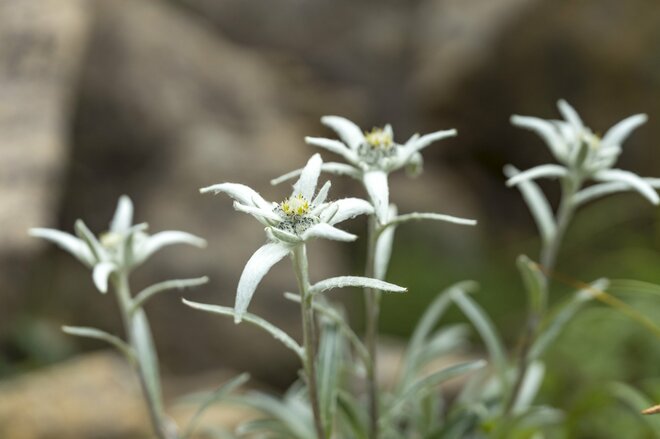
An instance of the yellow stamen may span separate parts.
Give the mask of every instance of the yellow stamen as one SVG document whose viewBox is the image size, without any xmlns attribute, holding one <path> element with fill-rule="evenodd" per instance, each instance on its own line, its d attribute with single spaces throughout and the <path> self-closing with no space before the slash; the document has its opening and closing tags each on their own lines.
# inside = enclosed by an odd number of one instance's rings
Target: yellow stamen
<svg viewBox="0 0 660 439">
<path fill-rule="evenodd" d="M 282 202 L 280 205 L 281 210 L 288 216 L 295 215 L 301 216 L 307 214 L 310 206 L 308 201 L 300 194 L 289 198 Z"/>
<path fill-rule="evenodd" d="M 369 132 L 365 132 L 365 139 L 367 143 L 373 147 L 378 148 L 387 148 L 393 145 L 393 141 L 391 133 L 381 128 L 374 128 Z"/>
</svg>

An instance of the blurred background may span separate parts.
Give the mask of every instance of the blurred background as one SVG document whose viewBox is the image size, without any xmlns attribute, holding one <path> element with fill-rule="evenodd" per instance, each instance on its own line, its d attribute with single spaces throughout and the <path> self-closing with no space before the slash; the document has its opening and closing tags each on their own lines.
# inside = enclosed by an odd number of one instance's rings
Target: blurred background
<svg viewBox="0 0 660 439">
<path fill-rule="evenodd" d="M 264 239 L 260 225 L 233 211 L 227 197 L 200 196 L 198 187 L 226 181 L 247 183 L 268 199 L 279 200 L 289 194 L 289 187 L 270 187 L 269 179 L 301 166 L 316 149 L 303 143 L 304 135 L 334 136 L 318 121 L 323 114 L 342 114 L 366 129 L 391 123 L 399 143 L 413 134 L 457 127 L 459 135 L 425 149 L 425 172 L 414 181 L 399 173 L 392 177 L 392 199 L 404 211 L 434 211 L 479 219 L 477 229 L 436 223 L 414 223 L 398 229 L 389 280 L 410 287 L 409 295 L 385 298 L 382 325 L 396 351 L 436 292 L 456 281 L 473 278 L 482 284 L 477 300 L 490 312 L 512 349 L 522 326 L 526 298 L 513 261 L 520 252 L 537 258 L 539 247 L 533 222 L 517 190 L 506 188 L 501 169 L 507 162 L 523 169 L 552 160 L 544 144 L 533 134 L 510 126 L 511 113 L 557 118 L 556 99 L 566 98 L 597 133 L 629 115 L 644 111 L 651 119 L 626 142 L 619 166 L 645 176 L 660 176 L 660 9 L 656 0 L 463 0 L 0 0 L 0 438 L 131 438 L 149 436 L 141 401 L 130 371 L 102 344 L 73 338 L 59 332 L 62 324 L 98 327 L 112 333 L 123 333 L 112 295 L 98 295 L 85 268 L 67 254 L 27 235 L 26 228 L 40 226 L 72 231 L 75 219 L 83 218 L 94 232 L 106 231 L 118 197 L 128 193 L 136 204 L 136 220 L 148 222 L 152 231 L 178 228 L 207 238 L 208 249 L 168 248 L 133 274 L 135 289 L 164 279 L 210 275 L 211 283 L 195 290 L 162 296 L 148 305 L 169 397 L 216 385 L 239 371 L 250 371 L 253 381 L 273 390 L 284 389 L 296 378 L 297 359 L 258 330 L 181 306 L 180 297 L 231 306 L 242 266 Z M 578 315 L 547 356 L 549 374 L 540 398 L 567 411 L 565 438 L 643 438 L 635 417 L 613 398 L 606 383 L 624 380 L 660 400 L 660 341 L 638 324 L 611 309 L 596 304 Z M 602 276 L 660 282 L 660 226 L 658 210 L 633 193 L 591 204 L 577 215 L 564 242 L 557 271 L 586 282 Z M 250 308 L 297 335 L 298 309 L 280 294 L 296 285 L 288 264 L 280 264 L 266 277 Z M 313 243 L 310 255 L 312 278 L 361 271 L 364 251 L 360 241 L 349 245 Z M 660 296 L 632 295 L 623 298 L 660 324 Z M 361 325 L 361 302 L 356 291 L 341 296 L 357 327 Z M 331 197 L 363 193 L 355 182 L 334 178 Z M 556 281 L 552 301 L 565 300 L 572 288 Z M 553 181 L 541 183 L 555 204 L 559 190 Z M 347 227 L 362 234 L 365 223 L 357 219 Z M 462 320 L 457 312 L 446 322 Z"/>
</svg>

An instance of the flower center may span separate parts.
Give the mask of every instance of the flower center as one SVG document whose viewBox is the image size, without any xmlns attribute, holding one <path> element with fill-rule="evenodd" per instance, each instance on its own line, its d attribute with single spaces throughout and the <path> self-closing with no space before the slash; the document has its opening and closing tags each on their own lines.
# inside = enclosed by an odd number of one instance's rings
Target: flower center
<svg viewBox="0 0 660 439">
<path fill-rule="evenodd" d="M 587 131 L 583 132 L 581 137 L 581 141 L 589 147 L 590 149 L 595 150 L 599 148 L 601 143 L 601 140 L 599 136 L 590 131 Z"/>
<path fill-rule="evenodd" d="M 310 204 L 308 200 L 300 194 L 289 198 L 288 198 L 279 205 L 280 209 L 285 215 L 289 217 L 294 216 L 302 216 L 308 213 L 310 208 Z"/>
<path fill-rule="evenodd" d="M 122 241 L 123 237 L 121 234 L 109 231 L 100 235 L 99 240 L 101 245 L 107 249 L 110 250 L 116 249 Z"/>
<path fill-rule="evenodd" d="M 390 149 L 394 144 L 391 133 L 381 128 L 374 128 L 369 132 L 365 132 L 365 140 L 367 144 L 373 148 L 384 149 Z"/>
</svg>

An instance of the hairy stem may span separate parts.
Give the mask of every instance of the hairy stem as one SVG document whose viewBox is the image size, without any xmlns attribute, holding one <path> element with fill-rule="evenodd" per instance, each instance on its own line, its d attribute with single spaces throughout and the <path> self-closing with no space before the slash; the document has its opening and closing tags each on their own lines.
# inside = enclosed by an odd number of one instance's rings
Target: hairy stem
<svg viewBox="0 0 660 439">
<path fill-rule="evenodd" d="M 148 375 L 150 366 L 144 363 L 146 356 L 140 350 L 145 348 L 145 344 L 138 342 L 136 319 L 143 319 L 146 324 L 146 318 L 141 310 L 134 312 L 130 289 L 128 281 L 128 274 L 124 271 L 120 271 L 115 278 L 115 289 L 124 326 L 129 343 L 136 354 L 136 368 L 154 432 L 159 439 L 178 439 L 176 427 L 164 412 L 162 395 L 150 385 Z M 148 326 L 144 326 L 144 330 L 140 337 L 147 338 L 148 347 L 153 348 L 153 343 Z"/>
<path fill-rule="evenodd" d="M 369 288 L 365 288 L 364 293 L 365 298 L 366 328 L 366 345 L 369 355 L 369 364 L 367 364 L 367 386 L 369 406 L 369 411 L 370 439 L 376 439 L 379 437 L 379 392 L 377 378 L 378 365 L 377 360 L 378 330 L 379 326 L 380 304 L 380 291 Z M 378 235 L 377 222 L 376 217 L 372 215 L 369 219 L 368 226 L 367 260 L 366 259 L 365 276 L 371 278 L 375 275 L 375 252 Z"/>
<path fill-rule="evenodd" d="M 303 329 L 304 362 L 303 363 L 314 420 L 315 427 L 318 439 L 327 439 L 322 420 L 319 403 L 319 396 L 316 373 L 316 346 L 317 342 L 315 332 L 315 328 L 313 304 L 313 297 L 310 293 L 310 287 L 308 269 L 308 264 L 305 244 L 300 244 L 293 250 L 293 262 L 301 298 L 301 313 Z"/>
<path fill-rule="evenodd" d="M 554 268 L 559 250 L 566 231 L 575 211 L 574 196 L 581 184 L 580 179 L 568 179 L 562 182 L 562 194 L 556 217 L 556 232 L 548 242 L 544 242 L 540 254 L 540 263 L 544 270 L 544 280 L 543 285 L 544 297 L 548 297 L 550 279 L 546 273 L 551 273 Z M 545 310 L 545 304 L 541 311 L 537 312 L 530 308 L 519 349 L 517 374 L 507 404 L 505 412 L 509 414 L 514 407 L 523 384 L 529 367 L 528 355 L 530 347 L 537 335 L 538 327 L 544 316 Z"/>
</svg>

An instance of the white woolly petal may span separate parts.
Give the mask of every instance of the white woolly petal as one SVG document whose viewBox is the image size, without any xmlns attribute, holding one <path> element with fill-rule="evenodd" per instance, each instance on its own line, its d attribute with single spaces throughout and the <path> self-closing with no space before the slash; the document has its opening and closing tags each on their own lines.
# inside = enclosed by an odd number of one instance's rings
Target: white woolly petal
<svg viewBox="0 0 660 439">
<path fill-rule="evenodd" d="M 346 232 L 326 223 L 319 223 L 306 230 L 302 235 L 302 239 L 306 241 L 313 238 L 320 238 L 341 241 L 354 241 L 358 237 L 356 235 Z"/>
<path fill-rule="evenodd" d="M 307 200 L 311 200 L 314 194 L 321 170 L 322 160 L 319 154 L 314 154 L 309 160 L 303 169 L 299 179 L 294 185 L 292 196 L 301 195 Z"/>
<path fill-rule="evenodd" d="M 383 231 L 378 238 L 375 249 L 374 258 L 374 276 L 378 279 L 385 279 L 390 259 L 391 259 L 392 249 L 396 226 L 390 226 Z M 388 210 L 387 221 L 389 222 L 397 216 L 398 212 L 395 204 L 391 204 Z"/>
<path fill-rule="evenodd" d="M 272 221 L 278 223 L 281 221 L 281 217 L 275 213 L 272 209 L 263 209 L 256 207 L 244 205 L 236 201 L 233 204 L 234 209 L 242 212 L 247 213 L 253 216 L 264 225 L 272 225 Z M 270 222 L 266 220 L 272 220 Z"/>
<path fill-rule="evenodd" d="M 448 130 L 439 131 L 427 134 L 420 137 L 415 141 L 411 142 L 407 142 L 405 147 L 407 156 L 409 157 L 416 152 L 419 151 L 428 146 L 432 143 L 437 141 L 448 137 L 452 137 L 457 135 L 457 130 L 453 129 Z"/>
<path fill-rule="evenodd" d="M 135 246 L 135 259 L 138 264 L 145 261 L 147 259 L 157 251 L 166 246 L 178 244 L 186 244 L 202 248 L 206 246 L 206 240 L 186 232 L 178 231 L 163 231 L 147 237 Z"/>
<path fill-rule="evenodd" d="M 305 137 L 305 142 L 311 145 L 317 146 L 325 149 L 329 151 L 342 156 L 348 161 L 355 164 L 358 160 L 357 153 L 353 150 L 348 148 L 345 144 L 340 141 L 331 139 L 314 137 Z"/>
<path fill-rule="evenodd" d="M 297 244 L 303 241 L 301 238 L 294 234 L 280 229 L 276 227 L 266 227 L 265 230 L 267 236 L 270 240 L 275 242 L 280 241 L 290 244 Z"/>
<path fill-rule="evenodd" d="M 312 203 L 313 206 L 319 206 L 324 203 L 327 197 L 329 190 L 331 186 L 331 182 L 330 181 L 326 181 L 326 182 L 321 188 L 314 199 Z"/>
<path fill-rule="evenodd" d="M 95 236 L 81 219 L 77 219 L 74 225 L 74 228 L 78 237 L 82 239 L 86 243 L 94 257 L 95 262 L 108 260 L 108 255 L 106 251 Z"/>
<path fill-rule="evenodd" d="M 378 219 L 382 225 L 385 221 L 389 204 L 389 190 L 387 176 L 385 172 L 377 170 L 366 172 L 363 177 L 363 183 L 373 205 Z"/>
<path fill-rule="evenodd" d="M 553 213 L 549 203 L 547 199 L 537 184 L 529 179 L 518 183 L 517 187 L 520 191 L 537 225 L 540 234 L 544 242 L 549 242 L 554 236 L 556 232 L 556 226 Z M 511 178 L 519 174 L 520 171 L 513 166 L 507 165 L 504 169 L 505 176 Z"/>
<path fill-rule="evenodd" d="M 631 188 L 638 191 L 643 196 L 649 200 L 652 204 L 656 205 L 660 202 L 660 198 L 653 187 L 647 181 L 633 173 L 628 171 L 617 169 L 601 170 L 594 175 L 593 178 L 598 181 L 618 181 L 623 182 L 631 186 Z"/>
<path fill-rule="evenodd" d="M 646 122 L 648 118 L 646 114 L 638 114 L 629 117 L 619 122 L 609 129 L 603 137 L 601 141 L 601 146 L 604 148 L 620 146 L 632 132 L 635 129 Z"/>
<path fill-rule="evenodd" d="M 535 132 L 545 141 L 555 158 L 559 161 L 565 161 L 568 156 L 567 146 L 558 131 L 557 126 L 550 122 L 539 118 L 524 116 L 514 115 L 510 117 L 512 124 Z"/>
<path fill-rule="evenodd" d="M 110 231 L 117 233 L 124 233 L 131 227 L 133 219 L 133 204 L 130 198 L 123 194 L 119 199 L 113 218 L 110 225 Z"/>
<path fill-rule="evenodd" d="M 331 205 L 337 209 L 327 208 L 321 214 L 321 220 L 330 224 L 333 225 L 355 217 L 361 215 L 371 215 L 374 211 L 373 206 L 365 200 L 357 198 L 345 198 L 333 202 Z"/>
<path fill-rule="evenodd" d="M 106 293 L 108 289 L 108 280 L 112 272 L 114 272 L 117 268 L 116 264 L 109 262 L 102 262 L 95 265 L 93 271 L 93 279 L 94 283 L 98 290 L 102 293 Z"/>
<path fill-rule="evenodd" d="M 235 322 L 240 323 L 242 314 L 246 312 L 252 297 L 258 285 L 271 268 L 273 266 L 287 255 L 290 251 L 290 247 L 280 243 L 268 243 L 258 249 L 251 257 L 246 264 L 239 280 L 235 302 L 235 312 L 236 310 Z"/>
<path fill-rule="evenodd" d="M 88 246 L 84 241 L 68 233 L 53 229 L 45 228 L 33 228 L 28 231 L 30 236 L 41 238 L 50 241 L 71 254 L 90 268 L 95 263 L 95 259 Z"/>
<path fill-rule="evenodd" d="M 575 130 L 579 132 L 585 129 L 584 125 L 580 117 L 574 108 L 564 100 L 562 99 L 558 101 L 557 105 L 560 112 L 566 121 L 570 123 L 575 129 Z"/>
<path fill-rule="evenodd" d="M 221 193 L 225 193 L 235 200 L 245 205 L 253 206 L 264 209 L 270 208 L 271 204 L 265 200 L 254 190 L 246 185 L 234 183 L 222 183 L 199 189 L 201 193 L 207 193 L 211 192 L 215 194 Z"/>
<path fill-rule="evenodd" d="M 533 180 L 539 178 L 556 178 L 568 175 L 567 169 L 563 166 L 551 164 L 547 164 L 534 167 L 525 171 L 521 172 L 507 180 L 506 185 L 510 187 L 527 180 Z"/>
<path fill-rule="evenodd" d="M 362 130 L 355 124 L 351 121 L 345 118 L 337 116 L 325 116 L 321 118 L 321 122 L 325 125 L 336 131 L 339 136 L 352 150 L 356 150 L 365 140 Z"/>
</svg>

